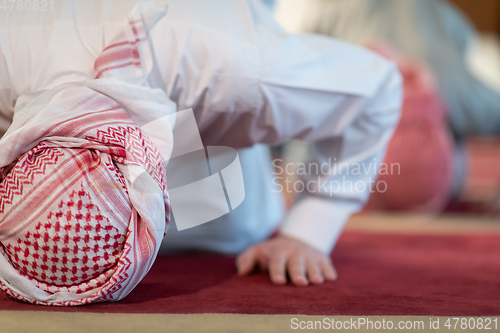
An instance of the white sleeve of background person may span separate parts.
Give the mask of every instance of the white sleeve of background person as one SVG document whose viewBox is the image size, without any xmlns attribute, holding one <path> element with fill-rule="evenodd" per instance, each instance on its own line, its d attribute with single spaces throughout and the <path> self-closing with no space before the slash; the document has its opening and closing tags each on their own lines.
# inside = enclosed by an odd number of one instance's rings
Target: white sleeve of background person
<svg viewBox="0 0 500 333">
<path fill-rule="evenodd" d="M 304 189 L 281 227 L 281 233 L 301 240 L 325 253 L 331 251 L 350 215 L 359 210 L 366 201 L 374 184 L 379 166 L 383 161 L 386 148 L 399 119 L 402 97 L 401 77 L 395 65 L 364 49 L 323 37 L 308 35 L 299 35 L 268 33 L 260 33 L 261 52 L 261 101 L 260 114 L 276 132 L 271 144 L 294 138 L 315 142 L 313 157 L 306 165 L 328 165 L 332 167 L 329 173 L 310 174 L 300 176 L 301 186 L 310 183 L 309 188 Z M 335 170 L 335 162 L 343 168 Z"/>
</svg>

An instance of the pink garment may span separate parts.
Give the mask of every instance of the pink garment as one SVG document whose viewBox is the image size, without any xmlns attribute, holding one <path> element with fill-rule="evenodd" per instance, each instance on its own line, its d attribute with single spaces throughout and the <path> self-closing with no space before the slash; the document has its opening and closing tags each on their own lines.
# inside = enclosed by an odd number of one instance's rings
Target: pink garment
<svg viewBox="0 0 500 333">
<path fill-rule="evenodd" d="M 388 171 L 379 176 L 378 181 L 386 181 L 388 190 L 384 193 L 376 192 L 372 194 L 365 209 L 422 211 L 425 212 L 438 212 L 442 210 L 449 200 L 454 174 L 454 145 L 452 136 L 448 128 L 447 112 L 433 79 L 432 75 L 424 65 L 395 54 L 386 48 L 378 46 L 373 48 L 383 55 L 396 60 L 404 81 L 404 96 L 401 120 L 388 147 L 384 162 L 388 167 Z"/>
<path fill-rule="evenodd" d="M 13 297 L 31 303 L 47 305 L 79 305 L 95 302 L 119 300 L 128 295 L 147 273 L 155 259 L 170 217 L 170 208 L 167 193 L 165 159 L 144 132 L 132 122 L 130 113 L 153 107 L 167 112 L 168 99 L 161 92 L 127 83 L 126 79 L 136 83 L 146 76 L 150 50 L 145 40 L 144 17 L 156 19 L 164 13 L 137 6 L 131 14 L 123 30 L 103 52 L 95 62 L 96 77 L 107 79 L 64 85 L 41 94 L 16 113 L 13 124 L 0 143 L 0 288 Z M 146 172 L 154 185 L 154 192 L 145 193 L 134 188 L 135 175 Z"/>
</svg>

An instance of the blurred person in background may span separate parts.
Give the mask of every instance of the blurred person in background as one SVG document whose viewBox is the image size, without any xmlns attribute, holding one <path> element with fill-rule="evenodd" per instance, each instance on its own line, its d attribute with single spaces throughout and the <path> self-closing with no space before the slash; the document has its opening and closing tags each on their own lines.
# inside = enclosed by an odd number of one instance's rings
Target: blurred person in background
<svg viewBox="0 0 500 333">
<path fill-rule="evenodd" d="M 343 40 L 370 47 L 382 54 L 397 61 L 404 78 L 405 93 L 401 121 L 389 146 L 385 162 L 401 164 L 401 175 L 381 175 L 380 179 L 389 183 L 386 193 L 374 193 L 370 199 L 367 209 L 388 210 L 405 210 L 427 212 L 441 212 L 451 201 L 485 201 L 488 210 L 496 209 L 500 187 L 500 145 L 498 141 L 490 138 L 500 134 L 500 48 L 490 47 L 489 57 L 478 58 L 482 50 L 478 32 L 458 8 L 444 0 L 310 0 L 306 1 L 279 1 L 277 17 L 291 30 L 325 34 Z M 472 136 L 487 136 L 491 139 L 468 139 Z"/>
</svg>

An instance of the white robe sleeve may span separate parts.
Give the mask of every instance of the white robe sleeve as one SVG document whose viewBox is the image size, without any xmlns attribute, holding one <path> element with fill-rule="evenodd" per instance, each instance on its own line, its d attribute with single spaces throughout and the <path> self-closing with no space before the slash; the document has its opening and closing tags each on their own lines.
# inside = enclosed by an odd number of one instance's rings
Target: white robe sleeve
<svg viewBox="0 0 500 333">
<path fill-rule="evenodd" d="M 350 214 L 360 209 L 367 198 L 375 177 L 377 164 L 381 162 L 387 145 L 398 122 L 402 96 L 401 77 L 395 65 L 362 48 L 321 36 L 289 34 L 283 31 L 272 19 L 265 8 L 254 1 L 212 1 L 209 6 L 202 1 L 169 1 L 169 12 L 164 21 L 159 23 L 151 35 L 162 83 L 170 98 L 176 102 L 179 110 L 193 108 L 205 145 L 224 145 L 240 148 L 259 143 L 277 145 L 292 139 L 301 139 L 316 143 L 312 163 L 336 163 L 343 166 L 343 172 L 303 176 L 302 180 L 307 186 L 281 227 L 282 233 L 299 239 L 324 252 L 331 250 Z M 331 184 L 335 185 L 353 183 L 352 188 L 332 191 Z"/>
<path fill-rule="evenodd" d="M 294 138 L 315 142 L 313 157 L 308 163 L 297 187 L 303 190 L 281 228 L 281 233 L 301 240 L 326 253 L 331 251 L 345 223 L 351 214 L 359 210 L 367 199 L 376 179 L 378 168 L 399 118 L 402 96 L 401 79 L 396 66 L 363 49 L 319 36 L 279 34 L 269 33 L 263 36 L 264 42 L 261 51 L 261 71 L 259 117 L 271 120 L 261 129 L 276 136 L 270 141 L 263 135 L 263 142 L 273 144 Z M 385 190 L 383 185 L 379 190 Z"/>
</svg>

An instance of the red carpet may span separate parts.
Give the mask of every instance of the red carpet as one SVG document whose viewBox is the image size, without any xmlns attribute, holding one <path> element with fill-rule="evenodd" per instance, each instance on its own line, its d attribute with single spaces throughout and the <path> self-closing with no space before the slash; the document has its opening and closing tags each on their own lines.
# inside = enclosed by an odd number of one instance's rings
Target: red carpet
<svg viewBox="0 0 500 333">
<path fill-rule="evenodd" d="M 146 313 L 233 313 L 258 314 L 357 315 L 427 315 L 484 316 L 500 315 L 500 235 L 466 236 L 406 235 L 371 234 L 348 232 L 341 237 L 333 256 L 334 263 L 340 275 L 338 281 L 323 285 L 310 287 L 274 286 L 264 273 L 241 278 L 235 275 L 234 258 L 219 256 L 164 256 L 159 258 L 143 282 L 124 300 L 117 303 L 99 304 L 73 308 L 47 307 L 24 304 L 10 299 L 4 294 L 0 294 L 0 310 L 23 310 Z"/>
</svg>

